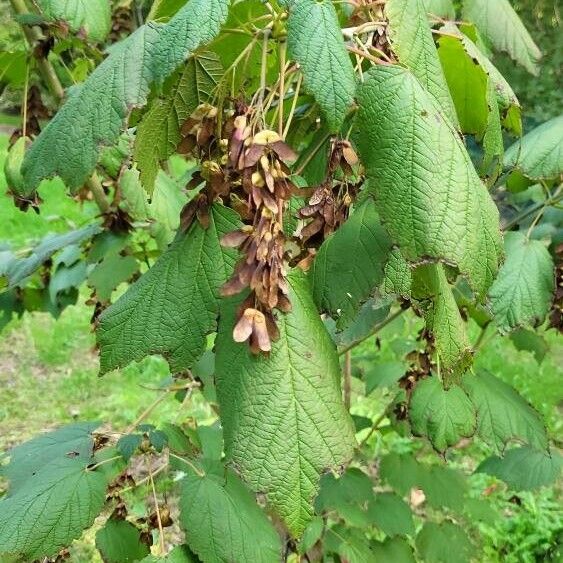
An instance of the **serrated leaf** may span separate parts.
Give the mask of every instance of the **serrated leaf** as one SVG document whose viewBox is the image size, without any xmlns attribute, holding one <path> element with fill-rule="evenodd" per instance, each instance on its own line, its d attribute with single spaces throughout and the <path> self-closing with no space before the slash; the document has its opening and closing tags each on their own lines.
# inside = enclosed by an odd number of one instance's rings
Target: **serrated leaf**
<svg viewBox="0 0 563 563">
<path fill-rule="evenodd" d="M 446 508 L 456 512 L 461 513 L 463 509 L 465 501 L 465 496 L 468 488 L 466 478 L 460 471 L 440 465 L 426 466 L 421 465 L 422 471 L 420 485 L 427 497 L 428 504 L 434 508 L 442 510 Z"/>
<path fill-rule="evenodd" d="M 394 248 L 391 252 L 387 263 L 385 267 L 384 282 L 383 280 L 382 291 L 387 294 L 393 295 L 393 294 L 408 298 L 410 295 L 412 283 L 412 271 L 408 263 L 398 249 Z"/>
<path fill-rule="evenodd" d="M 122 283 L 129 281 L 139 270 L 139 262 L 132 256 L 122 256 L 118 254 L 108 256 L 91 271 L 88 277 L 88 285 L 96 291 L 96 297 L 102 301 L 109 301 L 114 290 Z"/>
<path fill-rule="evenodd" d="M 520 329 L 511 333 L 510 338 L 515 348 L 520 351 L 527 351 L 533 353 L 534 356 L 539 365 L 542 363 L 549 349 L 549 345 L 543 336 L 533 331 L 524 329 Z"/>
<path fill-rule="evenodd" d="M 180 502 L 180 520 L 187 533 L 187 540 L 190 547 L 202 560 L 211 563 L 220 563 L 225 561 L 245 563 L 249 561 L 260 563 L 275 563 L 281 559 L 281 541 L 275 529 L 256 503 L 252 495 L 232 470 L 225 470 L 221 463 L 204 461 L 203 466 L 206 475 L 201 476 L 189 470 L 182 483 L 182 490 Z"/>
<path fill-rule="evenodd" d="M 426 10 L 428 14 L 442 18 L 451 20 L 455 19 L 455 9 L 452 0 L 424 0 Z"/>
<path fill-rule="evenodd" d="M 483 297 L 494 278 L 502 252 L 498 210 L 474 169 L 463 143 L 443 116 L 440 109 L 411 73 L 397 66 L 378 66 L 365 75 L 365 81 L 358 91 L 359 109 L 357 117 L 357 133 L 355 138 L 384 227 L 409 262 L 419 263 L 427 259 L 443 260 L 456 265 L 468 279 L 479 297 Z"/>
<path fill-rule="evenodd" d="M 304 85 L 315 98 L 321 109 L 331 131 L 338 131 L 342 125 L 345 117 L 353 101 L 356 85 L 354 70 L 343 40 L 340 26 L 334 6 L 330 0 L 296 0 L 292 4 L 287 25 L 288 50 L 291 57 L 300 64 L 304 77 Z"/>
<path fill-rule="evenodd" d="M 372 199 L 368 198 L 350 217 L 342 227 L 325 240 L 316 256 L 310 273 L 314 299 L 319 309 L 330 313 L 340 327 L 344 327 L 354 319 L 362 302 L 366 301 L 383 279 L 384 271 L 392 243 L 381 225 Z"/>
<path fill-rule="evenodd" d="M 86 36 L 94 41 L 103 41 L 109 32 L 111 27 L 111 6 L 109 0 L 97 0 L 94 2 L 91 0 L 67 0 L 63 2 L 59 0 L 37 0 L 44 16 L 48 19 L 56 21 L 63 21 L 68 23 L 70 30 L 76 33 L 85 33 Z"/>
<path fill-rule="evenodd" d="M 321 539 L 324 529 L 324 520 L 320 517 L 315 517 L 308 525 L 305 530 L 299 543 L 298 549 L 300 554 L 305 554 Z"/>
<path fill-rule="evenodd" d="M 448 386 L 454 381 L 472 364 L 472 351 L 466 329 L 450 285 L 447 280 L 443 265 L 437 264 L 420 266 L 414 273 L 413 296 L 421 301 L 427 328 L 431 331 L 435 341 L 435 346 L 440 362 L 440 367 L 445 385 Z"/>
<path fill-rule="evenodd" d="M 105 563 L 132 563 L 144 558 L 151 553 L 148 545 L 141 541 L 141 530 L 131 523 L 125 520 L 111 518 L 106 521 L 104 526 L 96 533 L 95 543 L 102 556 Z"/>
<path fill-rule="evenodd" d="M 320 481 L 320 486 L 319 493 L 315 500 L 315 509 L 317 513 L 329 510 L 343 511 L 347 505 L 359 505 L 373 498 L 373 484 L 369 476 L 358 468 L 348 468 L 341 476 L 337 477 L 330 473 L 323 475 Z"/>
<path fill-rule="evenodd" d="M 519 232 L 508 232 L 505 236 L 505 244 L 506 260 L 502 266 L 495 281 L 489 291 L 490 306 L 496 324 L 501 333 L 506 333 L 518 327 L 535 327 L 543 322 L 549 310 L 555 289 L 555 277 L 553 260 L 549 252 L 542 242 L 529 239 L 523 234 Z"/>
<path fill-rule="evenodd" d="M 97 336 L 100 347 L 101 372 L 103 373 L 141 359 L 149 354 L 162 354 L 167 358 L 174 372 L 190 367 L 201 355 L 205 349 L 206 337 L 215 328 L 218 309 L 219 290 L 229 277 L 234 267 L 235 254 L 220 247 L 220 238 L 225 234 L 239 227 L 238 216 L 231 210 L 216 203 L 210 211 L 210 226 L 205 230 L 196 220 L 186 233 L 180 235 L 166 253 L 113 305 L 101 315 Z"/>
<path fill-rule="evenodd" d="M 68 425 L 48 433 L 40 435 L 10 450 L 10 463 L 0 469 L 0 474 L 10 481 L 10 493 L 13 494 L 18 489 L 24 487 L 29 479 L 46 465 L 54 461 L 72 458 L 80 460 L 87 464 L 92 456 L 94 443 L 92 433 L 99 425 L 98 423 L 86 422 Z"/>
<path fill-rule="evenodd" d="M 365 563 L 373 560 L 372 552 L 366 536 L 362 530 L 352 529 L 347 528 L 341 524 L 337 524 L 331 528 L 327 529 L 324 539 L 324 552 L 338 554 L 342 560 L 348 563 Z"/>
<path fill-rule="evenodd" d="M 416 538 L 416 544 L 417 550 L 426 563 L 469 563 L 473 557 L 475 549 L 470 539 L 461 527 L 451 522 L 445 521 L 440 524 L 432 522 L 426 522 Z"/>
<path fill-rule="evenodd" d="M 81 187 L 94 169 L 99 155 L 101 145 L 111 145 L 116 141 L 132 108 L 141 107 L 146 104 L 151 82 L 164 80 L 200 46 L 211 41 L 219 31 L 222 22 L 226 19 L 229 0 L 190 0 L 164 27 L 151 22 L 141 27 L 126 39 L 113 47 L 109 56 L 89 77 L 83 84 L 72 89 L 67 101 L 33 144 L 27 153 L 22 169 L 27 193 L 32 193 L 43 179 L 58 175 L 72 191 Z"/>
<path fill-rule="evenodd" d="M 504 162 L 505 168 L 514 168 L 527 178 L 534 180 L 546 180 L 556 178 L 563 173 L 563 116 L 558 116 L 534 129 L 510 147 L 506 152 Z"/>
<path fill-rule="evenodd" d="M 495 159 L 500 165 L 504 149 L 502 139 L 500 115 L 496 92 L 496 84 L 493 78 L 491 64 L 470 39 L 459 32 L 455 26 L 450 25 L 443 28 L 444 32 L 448 34 L 440 37 L 438 51 L 447 82 L 454 102 L 462 131 L 467 134 L 472 134 L 476 136 L 477 140 L 482 141 L 485 152 L 485 168 Z M 495 77 L 500 76 L 495 68 Z M 520 106 L 515 106 L 518 111 Z"/>
<path fill-rule="evenodd" d="M 413 433 L 417 435 L 427 437 L 437 451 L 443 452 L 449 447 L 456 445 L 462 438 L 473 436 L 476 426 L 476 416 L 474 408 L 470 400 L 461 388 L 455 385 L 446 390 L 437 377 L 433 376 L 425 379 L 417 384 L 411 397 L 409 405 L 409 416 Z"/>
<path fill-rule="evenodd" d="M 464 20 L 473 22 L 485 38 L 496 50 L 507 52 L 513 59 L 523 66 L 531 73 L 535 75 L 539 74 L 538 64 L 541 53 L 518 16 L 510 4 L 508 0 L 464 0 L 462 16 Z"/>
<path fill-rule="evenodd" d="M 8 263 L 3 269 L 0 279 L 0 292 L 3 288 L 3 285 L 8 289 L 15 287 L 31 275 L 38 269 L 58 251 L 63 249 L 68 246 L 80 244 L 101 231 L 100 225 L 93 224 L 78 230 L 72 231 L 62 234 L 54 234 L 48 235 L 36 246 L 31 251 L 28 256 L 21 258 L 15 258 Z"/>
<path fill-rule="evenodd" d="M 167 89 L 164 96 L 156 100 L 138 125 L 135 142 L 134 157 L 140 171 L 141 182 L 148 193 L 152 193 L 160 164 L 174 153 L 181 139 L 180 129 L 183 123 L 199 105 L 210 100 L 222 72 L 222 67 L 216 55 L 210 52 L 204 52 L 190 58 L 185 66 Z"/>
<path fill-rule="evenodd" d="M 369 505 L 368 512 L 373 523 L 388 536 L 405 535 L 413 535 L 415 530 L 412 513 L 409 507 L 400 497 L 393 493 L 387 493 L 383 492 L 376 495 L 375 500 Z"/>
<path fill-rule="evenodd" d="M 85 469 L 84 463 L 81 459 L 62 458 L 50 462 L 26 480 L 25 485 L 19 488 L 14 494 L 3 498 L 0 502 L 0 554 L 18 555 L 29 561 L 46 556 L 51 556 L 80 536 L 84 528 L 90 526 L 101 510 L 105 501 L 106 481 L 103 475 L 98 472 Z"/>
<path fill-rule="evenodd" d="M 24 192 L 24 181 L 21 172 L 21 167 L 25 154 L 28 141 L 28 137 L 20 137 L 12 146 L 9 150 L 4 161 L 4 173 L 7 186 L 15 196 Z"/>
<path fill-rule="evenodd" d="M 366 395 L 381 387 L 390 387 L 397 383 L 407 372 L 407 365 L 403 362 L 387 362 L 369 366 L 365 374 Z"/>
<path fill-rule="evenodd" d="M 159 557 L 152 555 L 150 555 L 141 560 L 140 563 L 199 563 L 199 559 L 191 552 L 187 546 L 182 545 L 176 547 L 163 557 Z"/>
<path fill-rule="evenodd" d="M 225 437 L 227 459 L 233 462 L 253 490 L 265 493 L 270 503 L 285 522 L 292 535 L 299 536 L 313 516 L 312 501 L 317 491 L 320 475 L 331 467 L 338 467 L 351 457 L 354 440 L 353 424 L 343 405 L 339 382 L 340 368 L 335 348 L 316 310 L 307 280 L 301 272 L 295 270 L 289 275 L 292 311 L 277 318 L 281 336 L 273 345 L 269 356 L 254 357 L 246 345 L 233 343 L 232 335 L 236 303 L 227 304 L 221 318 L 216 346 L 216 382 Z"/>
<path fill-rule="evenodd" d="M 429 92 L 450 122 L 454 126 L 458 126 L 458 120 L 455 109 L 434 43 L 425 5 L 425 0 L 388 0 L 385 5 L 385 12 L 389 22 L 388 32 L 392 48 L 401 63 L 408 67 L 425 89 Z"/>
<path fill-rule="evenodd" d="M 385 481 L 398 493 L 404 496 L 413 488 L 421 488 L 426 495 L 429 504 L 435 508 L 441 509 L 446 507 L 458 512 L 463 509 L 465 494 L 468 486 L 462 473 L 443 466 L 428 466 L 418 462 L 412 455 L 391 453 L 383 457 L 380 465 L 381 478 Z"/>
<path fill-rule="evenodd" d="M 416 486 L 420 487 L 422 482 L 424 469 L 413 456 L 406 454 L 403 455 L 395 453 L 391 453 L 384 456 L 381 461 L 380 468 L 380 473 L 382 480 L 386 481 L 395 491 L 404 496 L 409 492 L 411 488 Z"/>
<path fill-rule="evenodd" d="M 227 19 L 230 0 L 189 0 L 162 29 L 157 47 L 153 55 L 153 63 L 157 79 L 163 81 L 199 47 L 210 43 L 217 35 Z"/>
<path fill-rule="evenodd" d="M 178 455 L 192 455 L 194 452 L 194 447 L 189 438 L 180 426 L 166 422 L 161 425 L 161 430 L 166 434 L 168 446 L 170 450 Z"/>
<path fill-rule="evenodd" d="M 363 304 L 355 318 L 348 324 L 344 330 L 335 333 L 333 337 L 338 346 L 347 346 L 358 341 L 362 341 L 368 337 L 378 324 L 386 320 L 390 311 L 390 298 L 383 298 L 375 297 L 368 300 Z"/>
<path fill-rule="evenodd" d="M 462 384 L 473 403 L 477 412 L 477 433 L 484 441 L 502 451 L 508 442 L 514 440 L 525 442 L 536 448 L 545 450 L 547 446 L 547 438 L 543 422 L 539 414 L 509 385 L 483 370 L 476 375 L 467 374 L 463 379 Z"/>
<path fill-rule="evenodd" d="M 486 473 L 502 480 L 513 490 L 532 490 L 555 483 L 559 476 L 563 465 L 563 457 L 556 451 L 551 452 L 539 451 L 527 446 L 508 450 L 502 458 L 494 456 L 483 461 L 477 468 L 476 472 Z"/>
<path fill-rule="evenodd" d="M 376 561 L 387 561 L 395 563 L 415 563 L 414 553 L 408 543 L 404 539 L 398 538 L 389 538 L 382 542 L 378 542 L 373 545 L 372 550 Z"/>
<path fill-rule="evenodd" d="M 127 462 L 128 462 L 140 446 L 143 440 L 142 435 L 138 434 L 128 434 L 119 438 L 116 447 L 118 451 Z"/>
</svg>

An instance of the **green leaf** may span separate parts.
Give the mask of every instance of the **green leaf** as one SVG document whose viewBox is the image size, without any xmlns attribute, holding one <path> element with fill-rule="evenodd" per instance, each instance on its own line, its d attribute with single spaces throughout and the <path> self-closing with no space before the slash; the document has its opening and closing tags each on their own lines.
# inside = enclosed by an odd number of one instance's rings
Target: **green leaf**
<svg viewBox="0 0 563 563">
<path fill-rule="evenodd" d="M 337 477 L 330 473 L 323 475 L 320 481 L 320 486 L 319 493 L 315 500 L 315 509 L 317 513 L 330 510 L 335 510 L 343 514 L 348 505 L 359 505 L 364 503 L 373 497 L 373 484 L 370 478 L 364 472 L 357 468 L 348 468 L 341 476 Z"/>
<path fill-rule="evenodd" d="M 142 443 L 143 439 L 142 435 L 138 434 L 128 434 L 120 437 L 116 445 L 117 449 L 124 459 L 128 462 L 138 449 Z"/>
<path fill-rule="evenodd" d="M 415 529 L 411 511 L 409 507 L 400 497 L 393 493 L 379 493 L 369 507 L 368 512 L 371 517 L 374 524 L 388 536 L 405 535 L 414 535 Z"/>
<path fill-rule="evenodd" d="M 381 461 L 380 470 L 381 479 L 386 482 L 397 492 L 403 496 L 407 494 L 413 486 L 420 487 L 423 479 L 424 469 L 413 456 L 406 454 L 391 453 L 384 456 Z"/>
<path fill-rule="evenodd" d="M 550 120 L 534 129 L 510 147 L 506 152 L 504 162 L 505 168 L 514 168 L 526 177 L 532 180 L 546 180 L 556 178 L 563 173 L 563 115 Z"/>
<path fill-rule="evenodd" d="M 427 328 L 431 331 L 434 337 L 436 350 L 439 357 L 441 373 L 446 387 L 458 379 L 460 375 L 472 364 L 472 351 L 467 332 L 451 287 L 448 282 L 443 266 L 439 264 L 432 264 L 419 267 L 414 273 L 413 296 L 422 300 L 421 305 L 423 309 Z"/>
<path fill-rule="evenodd" d="M 161 30 L 157 47 L 152 54 L 152 61 L 155 74 L 158 80 L 163 81 L 194 53 L 196 49 L 203 45 L 209 44 L 219 33 L 222 25 L 227 19 L 230 4 L 230 0 L 189 0 Z"/>
<path fill-rule="evenodd" d="M 556 482 L 563 466 L 563 457 L 556 451 L 551 452 L 539 451 L 527 446 L 508 450 L 502 458 L 495 456 L 488 458 L 479 465 L 476 472 L 486 473 L 502 480 L 513 490 L 533 490 L 545 486 L 549 486 Z"/>
<path fill-rule="evenodd" d="M 385 294 L 398 295 L 406 298 L 410 297 L 412 282 L 412 271 L 408 263 L 398 249 L 394 248 L 389 255 L 389 259 L 385 267 L 385 275 L 382 290 Z"/>
<path fill-rule="evenodd" d="M 299 536 L 313 516 L 312 501 L 317 492 L 320 475 L 330 468 L 339 466 L 351 457 L 354 440 L 352 421 L 343 406 L 340 387 L 340 367 L 335 348 L 316 310 L 306 278 L 300 271 L 294 271 L 289 275 L 292 311 L 277 318 L 281 336 L 273 345 L 269 356 L 253 356 L 246 345 L 234 343 L 232 337 L 236 303 L 229 303 L 222 314 L 216 346 L 216 382 L 225 437 L 227 458 L 233 462 L 253 490 L 265 493 L 269 501 L 285 522 L 292 535 Z"/>
<path fill-rule="evenodd" d="M 515 348 L 520 351 L 527 351 L 533 353 L 534 356 L 539 365 L 542 363 L 549 349 L 549 345 L 543 336 L 533 331 L 524 329 L 520 329 L 511 333 L 510 338 Z"/>
<path fill-rule="evenodd" d="M 378 66 L 367 73 L 358 93 L 357 133 L 355 138 L 381 219 L 391 238 L 398 244 L 403 255 L 409 262 L 419 263 L 428 259 L 441 260 L 457 265 L 462 274 L 468 278 L 479 297 L 483 297 L 494 278 L 502 251 L 498 210 L 474 169 L 463 143 L 443 116 L 439 108 L 411 73 L 397 66 Z"/>
<path fill-rule="evenodd" d="M 553 260 L 548 250 L 542 242 L 528 239 L 525 235 L 519 232 L 508 232 L 505 236 L 505 244 L 506 260 L 489 292 L 490 305 L 494 319 L 501 333 L 506 333 L 518 327 L 534 327 L 540 325 L 545 319 L 550 307 L 555 289 L 555 277 Z"/>
<path fill-rule="evenodd" d="M 366 395 L 368 395 L 376 389 L 383 387 L 390 387 L 397 383 L 407 372 L 407 365 L 402 362 L 388 362 L 386 363 L 376 364 L 369 367 L 365 375 Z"/>
<path fill-rule="evenodd" d="M 388 32 L 391 45 L 398 58 L 399 62 L 407 66 L 422 85 L 431 95 L 451 124 L 457 127 L 458 121 L 455 109 L 434 43 L 425 5 L 425 0 L 388 0 L 385 5 L 385 10 L 389 23 Z"/>
<path fill-rule="evenodd" d="M 365 302 L 355 318 L 345 329 L 340 332 L 336 332 L 333 337 L 338 346 L 347 346 L 358 341 L 361 341 L 369 337 L 369 336 L 376 326 L 386 320 L 389 314 L 390 310 L 389 298 L 374 297 Z"/>
<path fill-rule="evenodd" d="M 95 544 L 102 556 L 105 563 L 131 563 L 144 558 L 150 554 L 150 549 L 147 544 L 141 541 L 141 531 L 134 525 L 127 521 L 118 519 L 110 518 L 105 524 L 96 534 Z"/>
<path fill-rule="evenodd" d="M 101 510 L 105 501 L 106 481 L 103 475 L 98 472 L 86 470 L 83 460 L 66 457 L 52 461 L 26 480 L 25 485 L 16 490 L 15 493 L 0 500 L 0 554 L 18 555 L 29 561 L 46 556 L 52 556 L 81 535 L 83 530 L 91 525 Z"/>
<path fill-rule="evenodd" d="M 455 9 L 452 0 L 424 0 L 425 7 L 428 14 L 442 18 L 451 20 L 455 20 Z"/>
<path fill-rule="evenodd" d="M 58 251 L 72 245 L 77 245 L 91 238 L 102 230 L 98 224 L 93 224 L 78 230 L 72 231 L 62 234 L 48 235 L 35 247 L 31 251 L 28 256 L 21 258 L 15 258 L 6 265 L 0 277 L 0 292 L 3 287 L 9 289 L 15 287 L 36 271 Z"/>
<path fill-rule="evenodd" d="M 111 145 L 116 141 L 132 108 L 146 105 L 150 85 L 154 80 L 163 81 L 200 46 L 211 41 L 219 31 L 221 24 L 226 18 L 229 0 L 190 0 L 167 25 L 160 26 L 151 22 L 141 27 L 125 40 L 112 47 L 110 55 L 89 77 L 83 84 L 72 89 L 66 102 L 27 152 L 22 169 L 27 192 L 32 193 L 43 179 L 58 175 L 72 191 L 81 187 L 94 169 L 102 145 Z"/>
<path fill-rule="evenodd" d="M 181 545 L 171 550 L 165 557 L 159 557 L 150 555 L 141 560 L 140 563 L 160 563 L 158 562 L 167 563 L 199 563 L 199 559 L 191 552 L 187 546 Z"/>
<path fill-rule="evenodd" d="M 464 504 L 464 497 L 467 490 L 467 484 L 463 474 L 450 468 L 438 466 L 427 466 L 420 463 L 411 455 L 391 453 L 383 457 L 380 465 L 381 478 L 385 481 L 398 493 L 403 496 L 409 493 L 412 488 L 421 488 L 427 496 L 428 503 L 435 508 L 441 509 L 446 507 L 458 512 L 462 511 Z"/>
<path fill-rule="evenodd" d="M 167 438 L 168 446 L 170 450 L 178 455 L 193 455 L 194 451 L 194 447 L 189 438 L 180 426 L 166 422 L 161 425 L 162 431 L 166 434 Z"/>
<path fill-rule="evenodd" d="M 377 542 L 372 548 L 374 559 L 376 561 L 386 561 L 394 563 L 415 563 L 415 559 L 411 548 L 405 540 L 400 538 L 387 538 L 383 543 Z"/>
<path fill-rule="evenodd" d="M 353 101 L 356 85 L 354 70 L 349 56 L 346 50 L 336 12 L 330 0 L 296 0 L 291 7 L 287 27 L 288 53 L 301 67 L 304 77 L 304 85 L 315 98 L 321 109 L 331 131 L 339 130 Z"/>
<path fill-rule="evenodd" d="M 464 530 L 460 526 L 444 520 L 441 524 L 430 522 L 426 522 L 416 538 L 416 544 L 417 550 L 426 563 L 469 563 L 474 555 L 474 546 Z"/>
<path fill-rule="evenodd" d="M 181 139 L 180 131 L 184 122 L 200 104 L 210 101 L 217 83 L 223 72 L 221 64 L 214 53 L 204 52 L 190 58 L 185 66 L 166 89 L 164 96 L 154 101 L 138 126 L 135 142 L 134 158 L 138 165 L 142 184 L 148 193 L 152 194 L 160 164 L 168 159 L 175 151 Z"/>
<path fill-rule="evenodd" d="M 464 0 L 462 16 L 463 20 L 473 22 L 484 37 L 496 50 L 506 52 L 517 62 L 522 65 L 531 73 L 535 75 L 539 74 L 538 63 L 541 57 L 541 53 L 518 16 L 510 4 L 508 0 Z"/>
<path fill-rule="evenodd" d="M 536 448 L 543 450 L 547 449 L 547 438 L 544 425 L 540 416 L 512 387 L 482 369 L 477 375 L 467 374 L 461 383 L 474 405 L 477 412 L 477 433 L 484 441 L 502 451 L 507 443 L 512 440 L 516 440 L 525 442 Z"/>
<path fill-rule="evenodd" d="M 122 283 L 129 281 L 139 270 L 139 262 L 132 256 L 122 256 L 118 254 L 114 254 L 107 257 L 91 271 L 88 277 L 88 285 L 96 291 L 96 295 L 99 300 L 107 302 L 110 301 L 113 291 Z"/>
<path fill-rule="evenodd" d="M 373 555 L 369 544 L 364 532 L 356 529 L 350 529 L 338 524 L 326 530 L 324 541 L 324 549 L 325 553 L 334 553 L 339 555 L 342 560 L 348 563 L 364 563 L 373 561 Z"/>
<path fill-rule="evenodd" d="M 426 495 L 428 503 L 434 508 L 442 510 L 446 508 L 450 509 L 461 514 L 465 501 L 465 496 L 468 488 L 465 476 L 459 471 L 444 466 L 436 465 L 430 467 L 421 465 L 422 471 L 420 485 Z"/>
<path fill-rule="evenodd" d="M 219 240 L 223 235 L 240 227 L 236 213 L 216 203 L 210 211 L 210 226 L 205 230 L 196 220 L 186 233 L 180 235 L 169 249 L 146 274 L 141 277 L 119 300 L 101 315 L 97 334 L 101 358 L 101 372 L 105 373 L 151 354 L 162 354 L 167 358 L 174 372 L 190 367 L 201 355 L 205 348 L 207 335 L 213 331 L 216 325 L 220 287 L 227 281 L 234 267 L 235 256 L 233 252 L 221 248 Z"/>
<path fill-rule="evenodd" d="M 500 165 L 504 149 L 502 138 L 499 105 L 500 101 L 496 92 L 507 83 L 500 74 L 467 36 L 462 35 L 454 25 L 447 25 L 442 29 L 449 34 L 440 36 L 438 53 L 456 109 L 462 132 L 476 136 L 477 140 L 482 141 L 485 149 L 485 167 L 495 158 Z M 519 115 L 520 107 L 514 96 L 505 109 Z M 516 129 L 517 135 L 521 130 L 521 126 Z"/>
<path fill-rule="evenodd" d="M 94 2 L 91 0 L 69 0 L 62 2 L 59 0 L 38 0 L 38 4 L 42 11 L 44 16 L 50 20 L 67 22 L 71 31 L 82 34 L 83 33 L 92 40 L 100 42 L 104 40 L 109 32 L 111 27 L 111 6 L 109 0 L 98 0 Z"/>
<path fill-rule="evenodd" d="M 189 470 L 183 481 L 180 503 L 180 520 L 187 533 L 187 540 L 190 547 L 202 560 L 211 563 L 220 563 L 225 561 L 245 563 L 249 561 L 267 563 L 279 561 L 281 556 L 281 542 L 276 530 L 256 503 L 252 495 L 236 475 L 230 470 L 225 470 L 219 462 L 204 462 L 205 475 L 201 476 Z"/>
<path fill-rule="evenodd" d="M 300 541 L 298 549 L 300 554 L 305 554 L 321 539 L 324 529 L 324 520 L 320 517 L 316 517 L 307 525 Z"/>
<path fill-rule="evenodd" d="M 24 192 L 24 181 L 21 172 L 21 167 L 25 154 L 28 141 L 28 137 L 20 137 L 9 150 L 4 161 L 4 173 L 7 186 L 15 196 Z"/>
<path fill-rule="evenodd" d="M 314 299 L 319 309 L 330 313 L 333 318 L 337 320 L 337 326 L 344 327 L 354 319 L 362 302 L 366 301 L 383 279 L 384 269 L 391 247 L 391 242 L 379 221 L 373 200 L 368 197 L 365 202 L 352 214 L 345 224 L 327 239 L 322 245 L 313 263 L 311 278 Z"/>
<path fill-rule="evenodd" d="M 10 493 L 13 494 L 17 489 L 24 488 L 29 479 L 50 462 L 71 458 L 82 460 L 86 465 L 92 456 L 94 443 L 92 432 L 100 425 L 97 423 L 87 422 L 68 425 L 48 433 L 40 435 L 10 450 L 10 463 L 0 469 L 0 474 L 10 480 Z"/>
<path fill-rule="evenodd" d="M 461 388 L 455 385 L 446 390 L 436 376 L 425 379 L 417 384 L 411 397 L 409 405 L 409 416 L 413 433 L 420 436 L 426 436 L 437 451 L 443 452 L 449 447 L 456 445 L 462 438 L 473 436 L 476 426 L 476 417 L 474 408 L 470 400 Z"/>
</svg>

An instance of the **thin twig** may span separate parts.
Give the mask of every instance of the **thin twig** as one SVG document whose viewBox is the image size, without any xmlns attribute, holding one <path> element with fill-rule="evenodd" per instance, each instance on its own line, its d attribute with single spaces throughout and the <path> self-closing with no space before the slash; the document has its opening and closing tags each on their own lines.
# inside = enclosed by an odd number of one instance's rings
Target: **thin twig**
<svg viewBox="0 0 563 563">
<path fill-rule="evenodd" d="M 166 553 L 166 548 L 164 538 L 164 534 L 158 501 L 152 471 L 151 461 L 151 457 L 149 454 L 148 458 L 147 463 L 148 474 L 153 497 L 154 501 L 160 538 L 160 554 L 163 555 Z"/>
<path fill-rule="evenodd" d="M 169 452 L 169 456 L 174 458 L 185 463 L 187 465 L 201 478 L 205 477 L 205 473 L 197 468 L 193 463 L 188 460 L 177 455 Z"/>
<path fill-rule="evenodd" d="M 126 431 L 126 434 L 129 434 L 134 431 L 139 424 L 148 417 L 153 410 L 168 396 L 170 390 L 165 390 L 158 398 L 153 401 L 134 422 L 130 425 Z"/>
<path fill-rule="evenodd" d="M 337 353 L 341 356 L 348 353 L 348 352 L 362 343 L 366 340 L 372 337 L 404 313 L 406 310 L 401 308 L 386 319 L 374 327 L 375 328 L 365 336 L 354 341 L 342 349 Z"/>
<path fill-rule="evenodd" d="M 285 70 L 286 60 L 286 41 L 281 41 L 279 45 L 280 67 L 280 77 L 278 115 L 278 133 L 283 139 L 284 123 L 284 108 L 285 86 L 285 76 L 286 68 Z"/>
<path fill-rule="evenodd" d="M 301 72 L 298 75 L 297 82 L 294 93 L 293 99 L 288 118 L 285 125 L 285 129 L 283 131 L 282 138 L 285 139 L 288 133 L 294 116 L 299 95 L 302 81 L 303 77 Z"/>
</svg>

